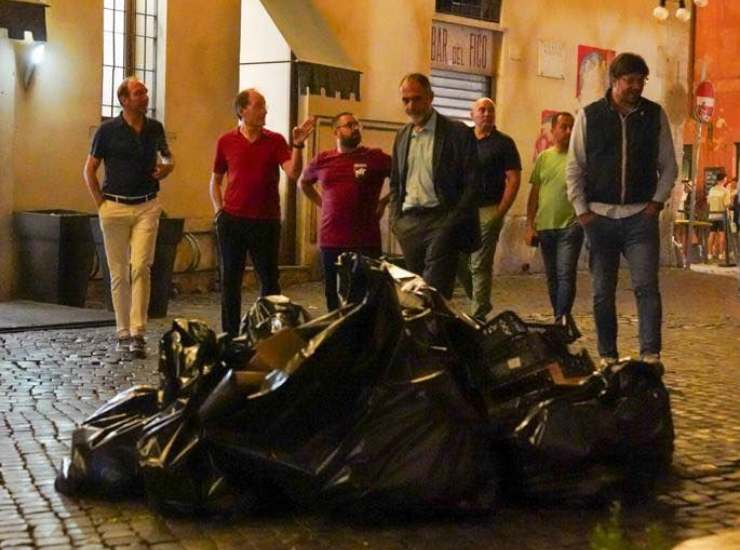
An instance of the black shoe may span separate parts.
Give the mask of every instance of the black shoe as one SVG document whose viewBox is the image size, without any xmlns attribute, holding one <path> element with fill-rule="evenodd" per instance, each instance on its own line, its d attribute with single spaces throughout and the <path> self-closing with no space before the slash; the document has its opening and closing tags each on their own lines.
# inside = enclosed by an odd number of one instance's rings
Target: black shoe
<svg viewBox="0 0 740 550">
<path fill-rule="evenodd" d="M 138 335 L 131 338 L 130 349 L 135 358 L 143 359 L 147 357 L 146 350 L 146 344 L 145 340 L 143 336 Z"/>
</svg>

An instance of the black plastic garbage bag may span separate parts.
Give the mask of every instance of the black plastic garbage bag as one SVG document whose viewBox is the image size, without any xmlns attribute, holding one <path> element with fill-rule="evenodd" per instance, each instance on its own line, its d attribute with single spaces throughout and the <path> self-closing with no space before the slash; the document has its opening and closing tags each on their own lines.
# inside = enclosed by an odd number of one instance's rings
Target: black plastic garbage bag
<svg viewBox="0 0 740 550">
<path fill-rule="evenodd" d="M 361 303 L 349 303 L 335 312 L 295 328 L 285 329 L 256 343 L 253 356 L 243 368 L 227 373 L 191 416 L 149 428 L 139 447 L 150 499 L 178 509 L 212 510 L 207 483 L 183 480 L 210 480 L 262 503 L 280 495 L 302 504 L 338 509 L 353 501 L 358 507 L 423 512 L 446 510 L 478 511 L 491 509 L 494 481 L 486 440 L 487 418 L 480 400 L 472 402 L 459 355 L 451 348 L 446 326 L 456 318 L 446 309 L 435 312 L 436 294 L 429 291 L 403 301 L 416 304 L 408 316 L 400 305 L 398 286 L 379 262 L 359 262 L 354 268 L 363 270 L 366 295 Z M 419 328 L 409 328 L 408 322 L 419 324 Z"/>
<path fill-rule="evenodd" d="M 203 321 L 193 320 L 177 319 L 173 321 L 172 329 L 164 334 L 160 342 L 159 372 L 160 376 L 160 386 L 163 392 L 163 405 L 167 405 L 175 399 L 183 399 L 191 395 L 197 385 L 201 375 L 208 372 L 217 367 L 227 341 L 224 336 L 219 340 L 214 332 Z"/>
<path fill-rule="evenodd" d="M 507 477 L 516 493 L 524 497 L 559 501 L 593 498 L 617 489 L 626 495 L 643 494 L 669 466 L 672 458 L 674 434 L 668 393 L 654 367 L 645 363 L 629 361 L 615 366 L 593 376 L 572 392 L 535 404 L 511 435 L 508 463 L 510 467 Z"/>
<path fill-rule="evenodd" d="M 139 475 L 136 444 L 148 419 L 159 410 L 159 390 L 149 386 L 136 386 L 120 393 L 97 411 L 73 432 L 71 457 L 64 459 L 55 483 L 56 490 L 66 494 L 84 493 L 115 494 L 141 493 L 143 489 Z"/>
<path fill-rule="evenodd" d="M 476 513 L 486 513 L 492 509 L 498 495 L 498 476 L 487 443 L 484 420 L 479 411 L 468 402 L 447 370 L 442 370 L 423 378 L 398 384 L 382 385 L 374 392 L 368 412 L 344 439 L 333 458 L 319 472 L 323 480 L 318 502 L 335 510 L 352 510 L 354 514 L 362 515 L 380 510 L 397 514 Z"/>
<path fill-rule="evenodd" d="M 258 298 L 241 320 L 240 335 L 245 336 L 252 345 L 265 338 L 285 328 L 295 327 L 310 321 L 310 314 L 301 306 L 292 302 L 286 295 L 269 295 Z"/>
<path fill-rule="evenodd" d="M 387 511 L 395 513 L 486 512 L 494 506 L 503 479 L 513 494 L 540 497 L 556 493 L 578 495 L 598 493 L 611 481 L 629 479 L 632 465 L 647 458 L 664 465 L 671 458 L 673 435 L 667 394 L 656 372 L 630 365 L 597 374 L 587 353 L 572 354 L 567 347 L 578 337 L 576 327 L 526 323 L 509 311 L 483 326 L 455 308 L 419 278 L 388 263 L 344 254 L 339 261 L 343 307 L 309 322 L 299 307 L 286 301 L 256 305 L 240 338 L 218 337 L 201 322 L 178 320 L 162 339 L 160 357 L 161 391 L 146 414 L 125 413 L 120 421 L 138 422 L 128 439 L 120 437 L 120 445 L 138 461 L 129 469 L 152 503 L 161 509 L 187 513 L 223 513 L 286 502 L 341 511 Z M 66 478 L 106 484 L 80 467 L 79 475 Z M 85 424 L 72 456 L 86 448 Z"/>
</svg>

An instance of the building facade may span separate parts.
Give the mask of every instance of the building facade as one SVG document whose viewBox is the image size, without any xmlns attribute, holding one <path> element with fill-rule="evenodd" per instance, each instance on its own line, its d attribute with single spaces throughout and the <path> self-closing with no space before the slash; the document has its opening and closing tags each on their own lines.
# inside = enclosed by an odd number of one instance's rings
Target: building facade
<svg viewBox="0 0 740 550">
<path fill-rule="evenodd" d="M 431 73 L 440 109 L 463 119 L 472 100 L 481 93 L 496 98 L 498 127 L 515 139 L 524 163 L 522 189 L 504 227 L 495 265 L 496 272 L 520 272 L 525 264 L 539 269 L 539 255 L 523 245 L 527 188 L 536 149 L 545 145 L 548 112 L 566 110 L 573 112 L 604 91 L 606 64 L 613 52 L 633 51 L 645 57 L 652 71 L 644 95 L 663 104 L 669 115 L 678 152 L 683 148 L 683 128 L 688 113 L 691 26 L 671 18 L 663 23 L 653 18 L 644 0 L 628 0 L 618 3 L 584 0 L 553 3 L 547 0 L 472 0 L 468 2 L 372 0 L 212 0 L 158 0 L 156 116 L 166 125 L 177 168 L 163 186 L 161 199 L 169 216 L 183 217 L 199 246 L 199 269 L 210 270 L 215 264 L 208 185 L 216 137 L 236 124 L 231 104 L 237 89 L 253 85 L 264 91 L 268 101 L 268 126 L 285 134 L 294 122 L 311 115 L 318 118 L 317 130 L 305 152 L 307 162 L 316 152 L 333 147 L 330 118 L 340 111 L 353 111 L 364 124 L 364 143 L 390 151 L 395 132 L 405 120 L 398 92 L 400 77 L 409 72 Z M 80 174 L 92 134 L 101 121 L 101 89 L 105 80 L 104 8 L 114 0 L 52 0 L 46 12 L 46 55 L 26 86 L 18 66 L 20 41 L 0 37 L 0 298 L 14 296 L 18 280 L 11 220 L 12 211 L 57 208 L 93 211 Z M 295 182 L 281 182 L 283 221 L 282 263 L 316 274 L 318 212 L 296 190 Z M 183 242 L 175 269 L 182 270 L 192 257 L 192 246 Z M 395 246 L 384 221 L 384 245 L 391 253 Z"/>
</svg>

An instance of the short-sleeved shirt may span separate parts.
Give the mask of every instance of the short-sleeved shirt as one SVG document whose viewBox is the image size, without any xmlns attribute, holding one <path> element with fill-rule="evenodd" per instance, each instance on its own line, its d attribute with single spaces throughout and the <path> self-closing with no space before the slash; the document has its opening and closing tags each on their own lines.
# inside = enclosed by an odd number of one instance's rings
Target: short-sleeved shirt
<svg viewBox="0 0 740 550">
<path fill-rule="evenodd" d="M 535 230 L 564 229 L 576 221 L 575 211 L 567 196 L 565 170 L 567 159 L 567 151 L 561 153 L 554 147 L 550 147 L 541 153 L 537 159 L 529 183 L 539 185 L 538 208 L 535 219 Z"/>
<path fill-rule="evenodd" d="M 223 135 L 218 139 L 213 169 L 214 174 L 228 174 L 223 206 L 224 211 L 233 216 L 257 220 L 280 220 L 279 168 L 283 163 L 291 158 L 291 151 L 285 139 L 280 134 L 264 129 L 259 137 L 252 143 L 237 128 Z"/>
<path fill-rule="evenodd" d="M 361 147 L 350 153 L 342 153 L 336 150 L 325 151 L 316 156 L 306 169 L 302 179 L 307 182 L 321 182 L 322 192 L 321 226 L 319 243 L 322 248 L 382 247 L 377 209 L 379 197 L 384 181 L 390 175 L 391 157 L 380 150 Z"/>
<path fill-rule="evenodd" d="M 159 182 L 152 175 L 157 163 L 157 151 L 164 157 L 171 156 L 162 124 L 156 120 L 145 117 L 142 129 L 139 134 L 125 121 L 122 114 L 101 124 L 93 137 L 90 155 L 105 162 L 105 177 L 102 187 L 103 193 L 125 196 L 136 197 L 159 192 Z"/>
<path fill-rule="evenodd" d="M 724 220 L 724 213 L 730 202 L 730 193 L 722 184 L 717 184 L 712 187 L 707 195 L 707 200 L 709 207 L 709 214 L 708 219 L 713 220 Z"/>
<path fill-rule="evenodd" d="M 476 139 L 480 172 L 480 206 L 486 206 L 499 203 L 503 196 L 506 178 L 506 171 L 513 170 L 521 170 L 521 162 L 519 154 L 513 139 L 494 128 L 490 135 L 481 139 Z"/>
</svg>

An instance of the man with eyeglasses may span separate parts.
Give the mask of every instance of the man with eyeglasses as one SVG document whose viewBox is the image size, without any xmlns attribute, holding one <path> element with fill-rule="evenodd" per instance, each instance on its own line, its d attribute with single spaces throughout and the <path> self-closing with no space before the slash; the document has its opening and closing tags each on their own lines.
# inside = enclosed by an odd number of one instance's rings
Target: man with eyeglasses
<svg viewBox="0 0 740 550">
<path fill-rule="evenodd" d="M 659 287 L 659 214 L 670 194 L 678 172 L 668 118 L 660 105 L 642 97 L 649 70 L 644 58 L 632 53 L 622 53 L 615 58 L 610 66 L 610 87 L 603 98 L 589 105 L 578 113 L 571 139 L 566 171 L 568 196 L 583 227 L 590 247 L 590 267 L 593 283 L 593 303 L 601 365 L 606 366 L 618 362 L 616 305 L 615 298 L 620 258 L 623 254 L 628 263 L 638 311 L 640 356 L 643 361 L 656 363 L 660 362 L 662 309 Z"/>
<path fill-rule="evenodd" d="M 154 257 L 160 215 L 162 210 L 158 197 L 160 182 L 172 172 L 174 166 L 162 123 L 146 116 L 149 103 L 148 91 L 144 83 L 134 77 L 128 77 L 119 86 L 116 93 L 123 110 L 120 115 L 103 123 L 96 132 L 84 167 L 83 176 L 89 191 L 96 204 L 110 273 L 111 292 L 116 322 L 117 341 L 116 352 L 132 352 L 137 359 L 146 357 L 145 337 L 150 293 L 150 272 Z M 105 179 L 101 189 L 97 174 L 100 164 L 105 163 Z"/>
<path fill-rule="evenodd" d="M 336 148 L 319 153 L 305 169 L 300 186 L 307 198 L 321 209 L 319 244 L 323 267 L 327 310 L 332 311 L 338 307 L 336 259 L 343 253 L 352 252 L 375 258 L 382 254 L 380 227 L 379 223 L 389 199 L 388 195 L 380 199 L 381 191 L 385 180 L 390 174 L 391 157 L 379 149 L 361 146 L 361 125 L 351 112 L 342 112 L 332 119 L 333 132 L 336 140 Z M 321 182 L 321 193 L 314 187 L 317 182 Z"/>
</svg>

